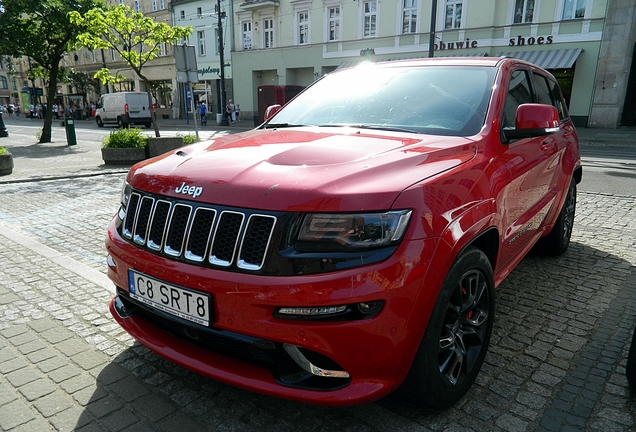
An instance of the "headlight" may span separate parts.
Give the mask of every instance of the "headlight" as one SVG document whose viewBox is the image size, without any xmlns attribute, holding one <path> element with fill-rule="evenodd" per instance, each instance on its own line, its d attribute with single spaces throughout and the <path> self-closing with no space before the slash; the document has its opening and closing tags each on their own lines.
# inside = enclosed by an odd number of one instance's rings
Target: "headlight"
<svg viewBox="0 0 636 432">
<path fill-rule="evenodd" d="M 123 182 L 121 193 L 121 203 L 124 208 L 127 207 L 130 196 L 132 192 L 132 187 L 125 181 Z"/>
<path fill-rule="evenodd" d="M 126 209 L 132 192 L 132 188 L 125 180 L 122 186 L 120 202 L 121 204 L 118 214 L 118 216 L 122 221 L 124 218 L 126 213 Z"/>
<path fill-rule="evenodd" d="M 300 251 L 350 251 L 384 247 L 399 242 L 405 234 L 412 211 L 408 210 L 402 210 L 379 213 L 347 214 L 310 214 L 306 215 L 301 227 L 296 244 L 296 249 Z"/>
</svg>

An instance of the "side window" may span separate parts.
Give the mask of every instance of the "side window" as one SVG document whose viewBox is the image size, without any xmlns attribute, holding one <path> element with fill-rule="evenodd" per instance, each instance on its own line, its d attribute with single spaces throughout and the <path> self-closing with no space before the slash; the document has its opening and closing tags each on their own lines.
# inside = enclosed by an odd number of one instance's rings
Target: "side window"
<svg viewBox="0 0 636 432">
<path fill-rule="evenodd" d="M 532 95 L 527 72 L 524 70 L 514 70 L 511 75 L 504 108 L 503 125 L 504 128 L 515 128 L 515 120 L 517 107 L 524 103 L 529 103 L 533 102 Z"/>
<path fill-rule="evenodd" d="M 547 78 L 542 75 L 533 72 L 533 80 L 535 92 L 535 102 L 541 104 L 551 105 L 555 106 L 550 90 L 548 85 Z"/>
<path fill-rule="evenodd" d="M 549 82 L 550 91 L 552 95 L 552 99 L 554 100 L 554 105 L 557 109 L 559 113 L 559 117 L 562 122 L 570 117 L 569 116 L 567 109 L 566 103 L 559 86 L 557 82 L 549 79 L 548 84 Z"/>
</svg>

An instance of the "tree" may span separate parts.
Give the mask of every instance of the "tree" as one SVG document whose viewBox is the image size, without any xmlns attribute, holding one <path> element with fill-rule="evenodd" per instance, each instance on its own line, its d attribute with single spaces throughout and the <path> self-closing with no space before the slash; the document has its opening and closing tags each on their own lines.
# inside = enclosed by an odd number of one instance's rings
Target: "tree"
<svg viewBox="0 0 636 432">
<path fill-rule="evenodd" d="M 48 80 L 47 93 L 48 101 L 43 129 L 39 143 L 51 142 L 52 108 L 52 103 L 55 99 L 57 88 L 57 82 L 60 77 L 60 63 L 65 53 L 72 50 L 76 46 L 79 35 L 89 30 L 80 24 L 72 25 L 68 14 L 72 11 L 82 14 L 98 6 L 103 5 L 102 0 L 2 0 L 0 4 L 3 10 L 0 14 L 0 54 L 16 57 L 26 56 L 33 60 L 35 65 L 41 66 L 40 74 Z"/>
<path fill-rule="evenodd" d="M 91 30 L 79 36 L 80 43 L 84 46 L 93 49 L 113 49 L 119 55 L 144 83 L 148 93 L 148 104 L 152 107 L 152 86 L 149 80 L 143 73 L 143 69 L 146 64 L 159 56 L 163 46 L 167 44 L 173 44 L 189 36 L 193 29 L 192 27 L 174 27 L 162 22 L 155 22 L 151 17 L 146 17 L 141 13 L 135 12 L 128 6 L 123 4 L 115 6 L 108 5 L 101 8 L 91 10 L 84 14 L 77 12 L 71 12 L 70 17 L 72 22 L 77 25 Z M 108 68 L 103 68 L 93 76 L 105 84 L 111 84 L 121 81 L 123 77 L 119 75 L 113 75 Z M 156 137 L 160 136 L 156 120 L 156 113 L 152 109 L 152 122 Z"/>
</svg>

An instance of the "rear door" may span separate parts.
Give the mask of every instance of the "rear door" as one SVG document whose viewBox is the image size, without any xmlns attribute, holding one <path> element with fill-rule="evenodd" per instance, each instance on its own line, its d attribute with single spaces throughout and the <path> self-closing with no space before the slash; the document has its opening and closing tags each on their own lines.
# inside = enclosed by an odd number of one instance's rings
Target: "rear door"
<svg viewBox="0 0 636 432">
<path fill-rule="evenodd" d="M 150 117 L 150 112 L 148 108 L 148 97 L 147 93 L 131 93 L 127 95 L 127 102 L 129 106 L 129 115 L 131 119 L 146 118 Z"/>
</svg>

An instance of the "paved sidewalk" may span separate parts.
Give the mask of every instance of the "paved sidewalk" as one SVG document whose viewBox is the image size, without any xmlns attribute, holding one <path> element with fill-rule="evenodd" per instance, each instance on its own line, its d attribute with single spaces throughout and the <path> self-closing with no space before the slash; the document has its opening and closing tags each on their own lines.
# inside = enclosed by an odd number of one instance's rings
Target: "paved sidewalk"
<svg viewBox="0 0 636 432">
<path fill-rule="evenodd" d="M 0 138 L 0 145 L 8 149 L 14 156 L 14 172 L 7 176 L 0 176 L 0 184 L 40 180 L 45 179 L 85 176 L 127 172 L 130 166 L 113 166 L 105 165 L 101 156 L 101 136 L 115 129 L 108 127 L 99 130 L 80 128 L 82 124 L 95 124 L 93 119 L 75 121 L 76 126 L 77 145 L 71 146 L 67 144 L 66 132 L 59 120 L 54 120 L 52 127 L 52 143 L 39 144 L 36 134 L 43 124 L 43 120 L 20 117 L 8 117 L 2 116 L 10 137 Z M 211 123 L 207 126 L 199 127 L 199 135 L 201 139 L 209 139 L 215 136 L 241 132 L 251 129 L 253 123 L 244 121 L 230 126 L 221 126 Z M 161 136 L 170 136 L 166 129 L 185 134 L 195 134 L 195 128 L 192 120 L 187 124 L 185 120 L 158 120 Z M 142 132 L 149 136 L 154 136 L 154 130 L 141 128 Z"/>
<path fill-rule="evenodd" d="M 63 140 L 50 144 L 35 144 L 34 136 L 18 131 L 23 121 L 9 122 L 10 138 L 0 138 L 0 144 L 20 151 L 20 168 L 9 182 L 0 177 L 0 376 L 0 431 L 223 431 L 463 431 L 636 431 L 636 401 L 625 379 L 626 354 L 636 318 L 636 193 L 632 197 L 580 193 L 571 249 L 561 257 L 528 256 L 496 291 L 496 320 L 488 356 L 475 385 L 461 402 L 445 412 L 433 412 L 406 405 L 393 395 L 373 404 L 350 408 L 330 408 L 305 405 L 258 395 L 209 380 L 162 359 L 131 339 L 111 318 L 107 306 L 114 288 L 106 276 L 104 241 L 107 223 L 118 208 L 121 181 L 128 168 L 106 168 L 102 166 L 98 142 L 85 138 L 75 147 L 68 147 Z M 622 147 L 631 151 L 634 135 L 631 130 L 585 132 L 579 132 L 583 145 L 613 151 Z M 228 132 L 208 126 L 210 135 Z"/>
</svg>

